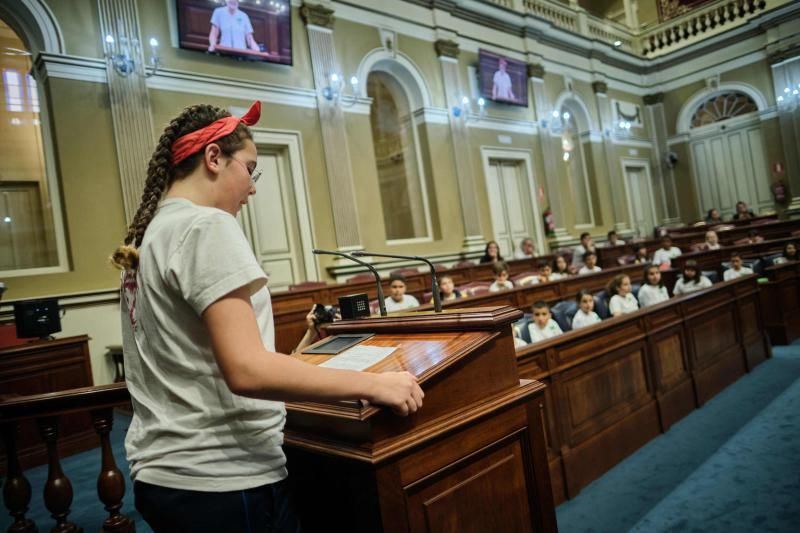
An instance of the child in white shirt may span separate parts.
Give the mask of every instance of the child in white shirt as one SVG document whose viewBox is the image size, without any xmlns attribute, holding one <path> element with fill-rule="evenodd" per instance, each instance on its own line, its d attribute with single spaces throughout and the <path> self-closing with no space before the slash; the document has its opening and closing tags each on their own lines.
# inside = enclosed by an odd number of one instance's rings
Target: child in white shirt
<svg viewBox="0 0 800 533">
<path fill-rule="evenodd" d="M 619 316 L 637 311 L 639 308 L 638 303 L 632 292 L 632 287 L 630 277 L 624 274 L 617 274 L 609 284 L 607 290 L 612 296 L 609 303 L 609 311 L 613 317 Z"/>
<path fill-rule="evenodd" d="M 384 301 L 387 312 L 399 311 L 420 306 L 419 302 L 414 296 L 405 294 L 406 288 L 405 278 L 400 275 L 391 275 L 390 294 Z"/>
<path fill-rule="evenodd" d="M 661 279 L 661 271 L 656 265 L 649 265 L 645 270 L 644 276 L 645 282 L 639 289 L 638 297 L 639 303 L 642 308 L 660 303 L 669 299 L 669 294 Z"/>
<path fill-rule="evenodd" d="M 532 308 L 534 321 L 529 324 L 529 332 L 532 343 L 548 339 L 554 337 L 563 333 L 560 327 L 552 318 L 549 305 L 543 301 L 537 301 Z"/>
<path fill-rule="evenodd" d="M 653 264 L 659 266 L 663 264 L 670 266 L 672 259 L 681 255 L 682 253 L 678 247 L 672 246 L 672 239 L 668 236 L 662 237 L 662 247 L 655 252 L 653 258 Z"/>
<path fill-rule="evenodd" d="M 591 293 L 585 289 L 579 291 L 576 297 L 576 301 L 578 305 L 578 309 L 573 318 L 572 325 L 573 330 L 592 325 L 601 322 L 601 318 L 599 316 L 594 310 L 594 299 Z"/>
<path fill-rule="evenodd" d="M 678 279 L 672 293 L 676 296 L 693 292 L 711 287 L 712 283 L 707 277 L 703 276 L 697 266 L 696 260 L 687 260 L 684 266 L 682 278 Z"/>
<path fill-rule="evenodd" d="M 707 250 L 717 250 L 721 248 L 718 238 L 718 236 L 714 230 L 710 230 L 706 232 L 705 237 L 704 248 Z"/>
<path fill-rule="evenodd" d="M 733 280 L 745 275 L 753 274 L 753 270 L 743 266 L 742 258 L 739 253 L 733 253 L 731 257 L 731 267 L 725 271 L 723 277 L 725 281 Z"/>
<path fill-rule="evenodd" d="M 554 264 L 550 278 L 552 280 L 558 280 L 571 275 L 569 269 L 566 259 L 563 255 L 559 255 L 555 257 Z"/>
<path fill-rule="evenodd" d="M 599 272 L 603 269 L 596 265 L 597 259 L 596 253 L 593 251 L 589 251 L 584 254 L 583 262 L 584 260 L 584 266 L 579 269 L 579 275 L 581 275 Z"/>
<path fill-rule="evenodd" d="M 493 264 L 494 282 L 490 285 L 489 290 L 491 292 L 497 292 L 501 290 L 512 289 L 514 285 L 508 278 L 509 276 L 508 266 L 505 262 L 499 261 Z"/>
<path fill-rule="evenodd" d="M 572 266 L 578 268 L 576 267 L 582 266 L 583 258 L 586 252 L 595 250 L 592 238 L 588 232 L 583 232 L 580 237 L 580 244 L 574 248 L 572 258 Z"/>
</svg>

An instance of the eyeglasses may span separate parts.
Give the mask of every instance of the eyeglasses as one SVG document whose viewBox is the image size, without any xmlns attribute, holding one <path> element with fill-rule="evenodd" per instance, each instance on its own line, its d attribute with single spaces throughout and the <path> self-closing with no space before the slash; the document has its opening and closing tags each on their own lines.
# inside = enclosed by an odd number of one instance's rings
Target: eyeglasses
<svg viewBox="0 0 800 533">
<path fill-rule="evenodd" d="M 263 171 L 254 169 L 252 172 L 248 169 L 246 164 L 231 156 L 229 156 L 231 160 L 233 160 L 242 165 L 242 166 L 248 174 L 253 184 L 255 184 L 259 179 Z"/>
</svg>

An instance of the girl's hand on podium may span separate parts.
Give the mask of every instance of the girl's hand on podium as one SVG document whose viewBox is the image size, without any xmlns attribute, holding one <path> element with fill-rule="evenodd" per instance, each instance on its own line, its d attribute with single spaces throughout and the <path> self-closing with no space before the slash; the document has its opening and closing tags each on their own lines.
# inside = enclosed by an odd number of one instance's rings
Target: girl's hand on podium
<svg viewBox="0 0 800 533">
<path fill-rule="evenodd" d="M 405 416 L 415 413 L 423 404 L 424 393 L 419 386 L 415 377 L 407 372 L 389 372 L 378 374 L 374 374 L 376 381 L 373 393 L 368 399 L 370 403 L 387 406 L 391 408 L 398 415 Z"/>
</svg>

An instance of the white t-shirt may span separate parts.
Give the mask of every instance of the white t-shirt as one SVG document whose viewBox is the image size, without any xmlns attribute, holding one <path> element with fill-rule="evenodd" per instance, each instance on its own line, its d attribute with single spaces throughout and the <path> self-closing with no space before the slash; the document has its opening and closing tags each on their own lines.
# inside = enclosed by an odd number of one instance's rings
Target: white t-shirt
<svg viewBox="0 0 800 533">
<path fill-rule="evenodd" d="M 569 276 L 570 275 L 566 273 L 562 273 L 554 272 L 550 275 L 550 280 L 553 281 L 565 278 Z"/>
<path fill-rule="evenodd" d="M 413 296 L 408 294 L 404 294 L 402 302 L 397 302 L 391 297 L 387 297 L 384 301 L 387 312 L 399 311 L 411 308 L 418 307 L 419 303 L 417 299 Z"/>
<path fill-rule="evenodd" d="M 609 303 L 609 310 L 612 315 L 615 315 L 620 312 L 626 314 L 637 311 L 639 308 L 638 302 L 631 292 L 624 296 L 616 295 L 612 296 Z"/>
<path fill-rule="evenodd" d="M 665 250 L 662 248 L 660 248 L 654 253 L 652 263 L 655 265 L 660 265 L 666 263 L 667 265 L 671 265 L 671 260 L 681 255 L 682 254 L 681 250 L 677 247 L 673 246 L 669 250 Z"/>
<path fill-rule="evenodd" d="M 514 287 L 513 283 L 509 280 L 504 281 L 506 282 L 500 283 L 496 281 L 491 284 L 489 288 L 489 292 L 497 292 L 501 290 L 510 289 Z"/>
<path fill-rule="evenodd" d="M 590 268 L 585 265 L 579 269 L 578 274 L 581 275 L 595 273 L 599 272 L 602 270 L 600 266 L 595 265 L 594 267 Z"/>
<path fill-rule="evenodd" d="M 562 334 L 563 332 L 555 320 L 551 318 L 545 326 L 544 328 L 540 328 L 535 322 L 531 322 L 528 326 L 530 337 L 532 342 L 538 342 Z"/>
<path fill-rule="evenodd" d="M 602 320 L 596 312 L 592 311 L 589 314 L 580 309 L 579 308 L 574 317 L 572 323 L 572 328 L 573 330 L 592 325 L 601 322 Z"/>
<path fill-rule="evenodd" d="M 588 250 L 582 244 L 578 244 L 573 250 L 571 265 L 575 267 L 579 266 L 584 264 L 584 260 L 583 258 L 585 254 Z M 595 247 L 591 249 L 595 252 Z"/>
<path fill-rule="evenodd" d="M 638 296 L 640 307 L 645 307 L 657 304 L 668 300 L 670 298 L 666 287 L 661 287 L 647 284 L 643 284 L 639 289 Z"/>
<path fill-rule="evenodd" d="M 522 249 L 517 249 L 514 254 L 514 258 L 517 259 L 530 259 L 535 258 L 533 254 L 529 255 L 525 253 Z"/>
<path fill-rule="evenodd" d="M 133 479 L 169 488 L 215 492 L 242 490 L 276 482 L 287 476 L 282 448 L 285 411 L 284 403 L 240 397 L 229 390 L 218 365 L 201 314 L 211 304 L 236 289 L 247 286 L 265 349 L 275 351 L 275 338 L 270 296 L 266 286 L 267 279 L 235 218 L 222 210 L 194 205 L 190 200 L 176 198 L 163 201 L 145 234 L 140 250 L 140 265 L 135 274 L 125 272 L 121 292 L 121 320 L 127 386 L 132 399 L 134 415 L 124 443 Z"/>
<path fill-rule="evenodd" d="M 747 267 L 742 267 L 737 271 L 732 268 L 726 270 L 723 276 L 725 282 L 731 280 L 736 279 L 742 276 L 753 274 L 753 270 Z"/>
<path fill-rule="evenodd" d="M 510 77 L 507 72 L 499 70 L 494 73 L 493 82 L 494 85 L 496 98 L 501 99 L 512 100 L 513 98 L 512 85 Z"/>
<path fill-rule="evenodd" d="M 697 282 L 685 284 L 683 278 L 678 279 L 673 290 L 673 294 L 676 295 L 686 294 L 711 287 L 712 285 L 711 281 L 706 277 L 701 275 Z"/>
<path fill-rule="evenodd" d="M 237 8 L 235 12 L 231 14 L 226 5 L 215 9 L 210 20 L 211 24 L 216 25 L 220 30 L 219 45 L 229 47 L 243 49 L 247 49 L 246 40 L 246 35 L 254 32 L 248 15 Z"/>
<path fill-rule="evenodd" d="M 705 248 L 708 250 L 716 250 L 721 249 L 721 247 L 720 243 L 715 244 L 713 245 L 707 242 L 705 242 Z"/>
</svg>

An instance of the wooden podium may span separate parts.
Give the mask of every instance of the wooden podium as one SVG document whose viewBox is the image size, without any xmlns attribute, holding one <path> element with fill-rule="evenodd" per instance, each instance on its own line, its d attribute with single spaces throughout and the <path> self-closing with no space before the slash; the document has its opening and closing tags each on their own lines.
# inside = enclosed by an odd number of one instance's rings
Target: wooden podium
<svg viewBox="0 0 800 533">
<path fill-rule="evenodd" d="M 373 372 L 406 370 L 417 376 L 425 395 L 423 409 L 404 419 L 389 410 L 359 403 L 287 403 L 285 446 L 296 505 L 305 532 L 340 531 L 371 533 L 382 532 L 540 532 L 557 530 L 543 432 L 543 383 L 519 379 L 510 324 L 523 314 L 510 306 L 463 310 L 451 309 L 441 313 L 410 313 L 331 324 L 328 334 L 375 333 L 360 345 L 398 347 L 390 356 L 366 370 Z M 302 354 L 297 357 L 317 365 L 334 356 Z"/>
</svg>

